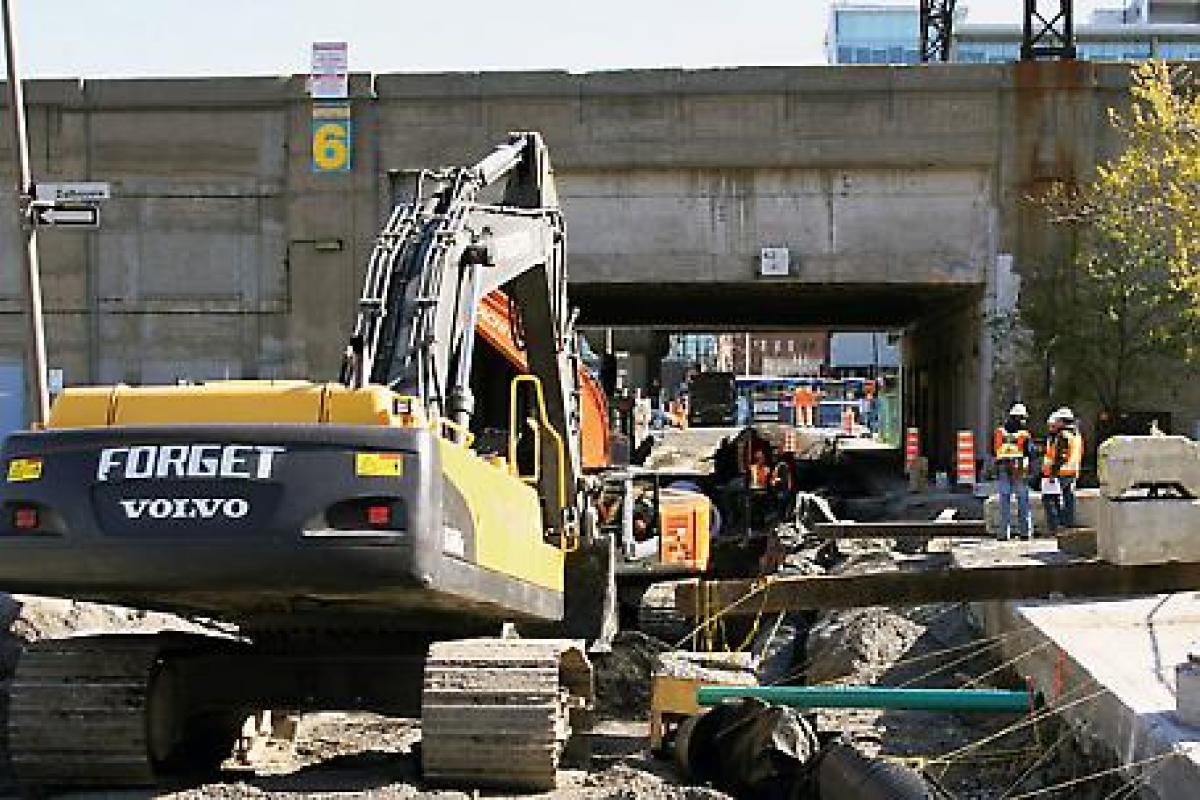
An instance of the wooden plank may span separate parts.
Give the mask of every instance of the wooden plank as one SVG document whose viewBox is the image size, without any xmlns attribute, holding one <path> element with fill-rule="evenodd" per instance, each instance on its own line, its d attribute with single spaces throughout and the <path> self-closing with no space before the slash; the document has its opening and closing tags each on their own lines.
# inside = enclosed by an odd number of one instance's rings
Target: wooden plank
<svg viewBox="0 0 1200 800">
<path fill-rule="evenodd" d="M 977 538 L 989 537 L 984 520 L 918 520 L 914 521 L 857 522 L 815 523 L 813 532 L 816 536 L 833 539 L 876 538 L 921 538 L 944 537 Z"/>
<path fill-rule="evenodd" d="M 907 606 L 931 603 L 1044 598 L 1054 595 L 1065 597 L 1091 597 L 1152 594 L 1200 589 L 1200 563 L 1179 563 L 1127 566 L 1087 559 L 1057 559 L 1042 564 L 1004 564 L 975 567 L 951 567 L 921 571 L 887 572 L 849 575 L 775 576 L 765 588 L 746 599 L 760 584 L 749 580 L 705 581 L 703 587 L 709 610 L 728 608 L 728 614 L 742 615 L 791 610 L 847 608 L 877 605 Z M 695 580 L 681 582 L 676 589 L 676 605 L 684 614 L 695 615 L 701 583 Z"/>
</svg>

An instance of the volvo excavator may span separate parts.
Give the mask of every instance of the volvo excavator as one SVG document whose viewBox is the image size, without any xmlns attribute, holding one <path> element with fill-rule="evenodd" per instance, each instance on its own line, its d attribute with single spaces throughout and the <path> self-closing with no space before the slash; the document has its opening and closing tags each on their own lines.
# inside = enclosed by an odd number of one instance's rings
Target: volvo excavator
<svg viewBox="0 0 1200 800">
<path fill-rule="evenodd" d="M 44 429 L 11 435 L 4 445 L 0 508 L 0 584 L 4 589 L 172 612 L 207 624 L 211 633 L 85 635 L 28 644 L 9 687 L 7 737 L 14 775 L 27 787 L 149 784 L 171 773 L 211 769 L 227 755 L 243 719 L 258 709 L 365 710 L 422 717 L 422 770 L 430 783 L 536 789 L 551 788 L 566 740 L 593 698 L 590 666 L 581 639 L 496 637 L 504 621 L 526 630 L 556 630 L 569 603 L 575 557 L 598 543 L 587 533 L 580 432 L 582 383 L 566 289 L 565 231 L 547 151 L 538 133 L 516 133 L 476 165 L 393 176 L 408 193 L 394 205 L 371 251 L 357 317 L 336 382 L 230 381 L 178 386 L 69 388 L 59 396 Z M 496 353 L 504 339 L 519 341 L 518 353 Z M 510 326 L 486 334 L 488 313 Z M 603 604 L 589 587 L 587 606 Z"/>
</svg>

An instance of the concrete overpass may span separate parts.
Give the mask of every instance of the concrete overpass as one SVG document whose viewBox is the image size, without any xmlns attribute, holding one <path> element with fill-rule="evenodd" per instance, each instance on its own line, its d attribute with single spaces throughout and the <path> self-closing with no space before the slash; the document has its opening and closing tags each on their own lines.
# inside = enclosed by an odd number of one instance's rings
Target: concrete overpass
<svg viewBox="0 0 1200 800">
<path fill-rule="evenodd" d="M 314 175 L 310 167 L 310 112 L 302 78 L 35 82 L 28 88 L 36 175 L 44 180 L 110 180 L 113 192 L 98 233 L 48 232 L 42 236 L 51 360 L 74 383 L 236 376 L 333 376 L 354 307 L 361 270 L 387 199 L 385 169 L 467 162 L 514 129 L 540 129 L 552 148 L 568 218 L 573 292 L 587 324 L 710 326 L 900 325 L 908 328 L 909 420 L 927 431 L 927 448 L 948 458 L 953 429 L 990 426 L 992 402 L 1007 402 L 1010 386 L 994 386 L 992 345 L 985 319 L 1012 309 L 1016 272 L 1057 255 L 1056 244 L 1020 200 L 1043 181 L 1084 174 L 1115 144 L 1106 138 L 1105 109 L 1121 103 L 1129 69 L 1118 65 L 1048 63 L 975 66 L 758 68 L 590 73 L 509 73 L 353 76 L 353 171 Z M 0 356 L 18 360 L 23 337 L 11 195 L 0 197 Z M 787 277 L 761 278 L 757 259 L 763 246 L 787 247 L 792 267 Z M 0 150 L 0 168 L 11 169 L 8 151 Z"/>
</svg>

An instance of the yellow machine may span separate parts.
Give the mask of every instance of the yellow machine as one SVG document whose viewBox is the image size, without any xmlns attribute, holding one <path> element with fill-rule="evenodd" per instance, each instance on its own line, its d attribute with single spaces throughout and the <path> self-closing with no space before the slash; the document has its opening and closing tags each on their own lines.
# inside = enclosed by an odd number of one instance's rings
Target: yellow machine
<svg viewBox="0 0 1200 800">
<path fill-rule="evenodd" d="M 551 787 L 570 724 L 591 700 L 591 671 L 578 640 L 493 638 L 501 621 L 546 625 L 564 618 L 567 561 L 580 545 L 579 373 L 567 304 L 563 224 L 546 149 L 538 135 L 524 132 L 474 166 L 418 173 L 410 202 L 396 204 L 376 242 L 338 383 L 230 381 L 199 385 L 67 389 L 57 401 L 46 429 L 10 436 L 3 454 L 7 480 L 0 487 L 0 582 L 6 589 L 167 610 L 231 623 L 237 633 L 97 636 L 39 642 L 22 654 L 12 685 L 8 729 L 14 771 L 26 786 L 148 783 L 173 770 L 211 767 L 226 754 L 242 718 L 258 708 L 365 709 L 423 716 L 423 768 L 430 781 L 537 788 Z M 529 374 L 514 378 L 506 360 L 474 349 L 479 299 L 502 288 L 519 314 Z M 509 432 L 490 447 L 482 442 L 495 429 Z"/>
</svg>

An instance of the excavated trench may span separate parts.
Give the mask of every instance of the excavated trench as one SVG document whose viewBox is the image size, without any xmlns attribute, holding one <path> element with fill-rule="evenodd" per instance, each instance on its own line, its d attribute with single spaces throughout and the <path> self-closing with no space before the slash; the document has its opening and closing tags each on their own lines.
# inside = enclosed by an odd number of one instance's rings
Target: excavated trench
<svg viewBox="0 0 1200 800">
<path fill-rule="evenodd" d="M 1119 781 L 1087 780 L 1059 793 L 1050 788 L 1112 766 L 1082 752 L 1072 734 L 1050 717 L 1035 725 L 1019 715 L 1001 715 L 838 709 L 809 715 L 816 732 L 836 737 L 869 759 L 897 760 L 916 768 L 947 797 L 986 800 L 1043 791 L 1045 797 L 1104 798 L 1121 788 Z M 996 659 L 997 650 L 972 627 L 965 605 L 945 604 L 903 609 L 869 608 L 759 620 L 754 647 L 768 652 L 768 681 L 927 687 L 982 686 L 1021 688 L 1021 677 Z M 423 789 L 419 773 L 419 723 L 361 714 L 304 714 L 292 747 L 267 747 L 249 764 L 228 763 L 216 780 L 199 786 L 175 787 L 174 797 L 306 797 L 328 792 L 367 792 L 381 798 L 459 798 L 470 794 Z M 559 788 L 546 798 L 718 798 L 730 796 L 710 788 L 685 784 L 669 763 L 648 755 L 642 724 L 649 710 L 650 676 L 656 659 L 670 645 L 645 634 L 629 630 L 618 635 L 611 654 L 596 658 L 600 729 L 591 766 L 564 770 Z M 0 607 L 7 635 L 0 637 L 0 680 L 8 681 L 22 642 L 86 632 L 196 628 L 188 622 L 172 616 L 69 601 L 4 595 Z M 815 572 L 825 569 L 860 571 L 895 568 L 887 542 L 840 543 L 838 563 L 830 565 L 826 551 L 819 564 L 809 551 L 794 554 L 792 568 Z M 157 793 L 142 790 L 114 795 L 121 797 L 149 797 Z M 730 628 L 729 639 L 741 641 L 747 631 Z"/>
</svg>

